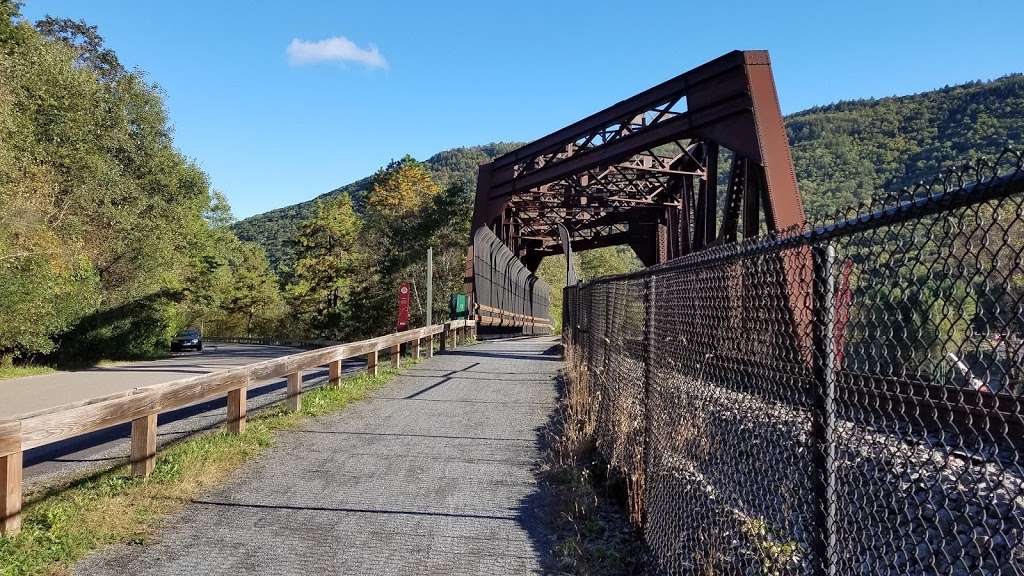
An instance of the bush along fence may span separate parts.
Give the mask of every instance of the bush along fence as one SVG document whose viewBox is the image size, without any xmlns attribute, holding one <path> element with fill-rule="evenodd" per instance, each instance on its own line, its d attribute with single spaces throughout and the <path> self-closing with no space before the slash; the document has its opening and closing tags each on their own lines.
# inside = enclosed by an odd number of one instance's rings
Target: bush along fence
<svg viewBox="0 0 1024 576">
<path fill-rule="evenodd" d="M 227 429 L 233 433 L 243 433 L 246 421 L 247 390 L 249 383 L 287 376 L 287 405 L 296 412 L 301 406 L 302 371 L 328 365 L 330 385 L 336 385 L 340 382 L 343 359 L 365 356 L 369 373 L 377 374 L 379 354 L 384 351 L 395 368 L 399 366 L 402 346 L 407 344 L 413 357 L 433 356 L 435 338 L 440 338 L 440 349 L 444 350 L 475 334 L 477 324 L 472 320 L 455 320 L 442 324 L 429 326 L 356 342 L 324 347 L 231 369 L 133 389 L 125 392 L 20 415 L 16 420 L 0 422 L 0 535 L 15 535 L 21 528 L 23 451 L 131 421 L 130 458 L 134 475 L 149 476 L 156 464 L 157 415 L 218 396 L 227 395 Z"/>
<path fill-rule="evenodd" d="M 823 225 L 733 245 L 722 245 L 639 273 L 601 279 L 565 290 L 564 337 L 573 385 L 593 400 L 598 448 L 629 489 L 633 518 L 642 528 L 653 574 L 1018 574 L 1024 571 L 1024 409 L 1024 174 L 1021 153 L 1007 152 L 994 163 L 981 162 Z"/>
</svg>

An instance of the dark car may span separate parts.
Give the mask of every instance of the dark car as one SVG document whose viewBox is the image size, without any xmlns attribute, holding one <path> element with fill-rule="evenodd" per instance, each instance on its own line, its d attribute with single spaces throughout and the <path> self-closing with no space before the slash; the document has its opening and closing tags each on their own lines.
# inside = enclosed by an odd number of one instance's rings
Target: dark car
<svg viewBox="0 0 1024 576">
<path fill-rule="evenodd" d="M 190 350 L 203 351 L 203 343 L 200 331 L 193 328 L 181 330 L 172 340 L 170 347 L 172 352 L 178 351 Z"/>
</svg>

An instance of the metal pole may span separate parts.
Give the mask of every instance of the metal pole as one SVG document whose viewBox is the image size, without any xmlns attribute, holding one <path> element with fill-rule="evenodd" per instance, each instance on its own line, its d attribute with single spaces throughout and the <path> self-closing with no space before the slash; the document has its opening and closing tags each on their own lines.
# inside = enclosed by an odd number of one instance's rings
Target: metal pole
<svg viewBox="0 0 1024 576">
<path fill-rule="evenodd" d="M 641 473 L 646 485 L 649 470 L 653 467 L 653 456 L 655 441 L 653 437 L 654 431 L 652 423 L 653 415 L 652 405 L 653 401 L 651 387 L 655 377 L 654 363 L 655 347 L 654 325 L 656 321 L 655 300 L 656 277 L 652 274 L 645 280 L 644 299 L 645 314 L 643 330 L 643 342 L 642 347 L 644 374 L 642 404 L 644 412 L 644 427 L 641 452 Z M 644 504 L 644 509 L 639 511 L 640 515 L 641 526 L 646 529 L 648 525 L 648 518 L 645 500 L 641 500 Z"/>
<path fill-rule="evenodd" d="M 432 313 L 433 291 L 432 285 L 433 275 L 432 247 L 428 247 L 427 252 L 427 266 L 426 297 L 426 319 L 425 326 L 432 326 Z"/>
<path fill-rule="evenodd" d="M 836 548 L 835 533 L 836 509 L 834 469 L 835 451 L 835 343 L 834 339 L 835 281 L 833 273 L 835 250 L 833 246 L 828 245 L 821 247 L 815 247 L 812 259 L 814 271 L 813 278 L 813 357 L 815 396 L 815 408 L 812 415 L 812 435 L 815 440 L 814 463 L 819 475 L 815 482 L 816 502 L 815 518 L 818 531 L 813 547 L 815 554 L 816 574 L 831 576 L 836 573 L 830 555 Z"/>
</svg>

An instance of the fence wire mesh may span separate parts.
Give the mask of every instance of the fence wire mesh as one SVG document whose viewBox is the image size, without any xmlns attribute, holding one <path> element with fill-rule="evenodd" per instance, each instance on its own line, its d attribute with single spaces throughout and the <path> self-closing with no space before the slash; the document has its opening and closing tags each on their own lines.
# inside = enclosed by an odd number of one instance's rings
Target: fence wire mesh
<svg viewBox="0 0 1024 576">
<path fill-rule="evenodd" d="M 1024 572 L 1024 437 L 1024 173 L 1021 154 L 1009 152 L 992 163 L 980 162 L 904 194 L 880 198 L 870 208 L 823 225 L 731 246 L 721 246 L 635 274 L 601 279 L 565 290 L 563 326 L 570 366 L 579 366 L 597 412 L 597 445 L 609 465 L 627 481 L 633 515 L 644 531 L 651 572 L 661 574 L 1018 574 Z"/>
</svg>

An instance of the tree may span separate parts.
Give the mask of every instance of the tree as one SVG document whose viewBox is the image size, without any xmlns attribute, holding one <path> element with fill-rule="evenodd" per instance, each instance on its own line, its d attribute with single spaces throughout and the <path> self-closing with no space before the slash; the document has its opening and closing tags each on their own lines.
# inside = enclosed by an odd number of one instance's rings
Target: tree
<svg viewBox="0 0 1024 576">
<path fill-rule="evenodd" d="M 254 322 L 272 299 L 273 276 L 262 278 L 255 247 L 243 247 L 229 227 L 232 220 L 224 197 L 210 191 L 206 175 L 175 149 L 161 91 L 138 72 L 127 72 L 94 27 L 80 21 L 48 17 L 32 26 L 20 17 L 18 2 L 0 0 L 0 285 L 0 357 L 94 355 L 96 351 L 150 355 L 166 348 L 166 334 L 185 323 L 224 314 L 222 307 L 233 296 L 236 307 L 243 304 L 234 290 L 237 277 L 251 280 L 263 302 L 250 307 Z"/>
<path fill-rule="evenodd" d="M 424 277 L 423 262 L 432 231 L 443 228 L 440 220 L 446 217 L 442 209 L 448 206 L 445 200 L 436 200 L 441 191 L 425 166 L 408 155 L 378 171 L 375 175 L 366 200 L 367 212 L 365 225 L 360 236 L 360 244 L 367 254 L 364 278 L 354 293 L 359 302 L 359 307 L 353 311 L 352 321 L 362 329 L 364 334 L 378 334 L 394 328 L 397 288 L 402 281 L 415 281 Z M 412 311 L 411 322 L 419 322 L 423 315 L 423 298 L 417 283 L 414 287 L 417 305 Z"/>
<path fill-rule="evenodd" d="M 98 32 L 97 27 L 88 24 L 83 20 L 74 21 L 70 19 L 47 16 L 35 24 L 36 29 L 48 39 L 65 43 L 78 53 L 77 65 L 95 71 L 99 77 L 105 81 L 112 82 L 123 76 L 126 72 L 114 51 L 104 46 L 102 37 Z"/>
<path fill-rule="evenodd" d="M 302 317 L 315 335 L 328 338 L 339 338 L 352 332 L 352 327 L 347 324 L 349 301 L 353 288 L 360 280 L 359 275 L 362 258 L 358 248 L 363 223 L 354 210 L 352 202 L 347 194 L 335 199 L 319 202 L 312 218 L 302 223 L 295 241 L 297 258 L 286 292 L 294 310 Z"/>
<path fill-rule="evenodd" d="M 434 274 L 433 302 L 429 303 L 433 311 L 433 318 L 441 319 L 447 317 L 449 294 L 464 291 L 464 278 L 466 267 L 467 245 L 470 235 L 473 195 L 464 184 L 455 184 L 433 197 L 424 211 L 420 226 L 421 243 L 411 245 L 411 252 L 407 259 L 410 263 L 405 272 L 406 276 L 414 281 L 426 277 L 425 254 L 427 245 L 433 248 Z M 413 311 L 412 322 L 419 322 L 425 318 L 425 290 L 417 290 L 415 295 L 418 305 Z"/>
<path fill-rule="evenodd" d="M 284 307 L 284 302 L 278 289 L 275 275 L 271 270 L 265 253 L 260 246 L 250 243 L 241 243 L 241 247 L 232 263 L 232 279 L 234 291 L 222 307 L 228 314 L 236 314 L 245 319 L 245 335 L 252 335 L 254 322 L 281 317 Z"/>
<path fill-rule="evenodd" d="M 440 189 L 425 166 L 410 156 L 406 155 L 398 161 L 393 161 L 376 173 L 367 199 L 368 217 L 372 220 L 394 224 L 402 219 L 415 215 L 439 193 Z"/>
</svg>

